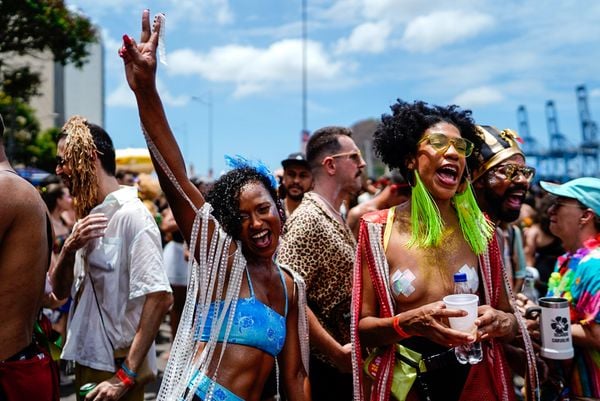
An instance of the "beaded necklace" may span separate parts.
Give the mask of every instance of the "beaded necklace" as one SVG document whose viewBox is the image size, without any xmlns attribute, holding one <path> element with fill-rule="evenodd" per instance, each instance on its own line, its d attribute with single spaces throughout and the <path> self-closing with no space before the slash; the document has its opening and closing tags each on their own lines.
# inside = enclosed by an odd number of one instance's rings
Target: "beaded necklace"
<svg viewBox="0 0 600 401">
<path fill-rule="evenodd" d="M 228 262 L 232 255 L 227 252 L 233 239 L 224 232 L 211 214 L 212 208 L 208 202 L 198 209 L 187 195 L 142 125 L 142 129 L 149 149 L 175 188 L 195 212 L 190 241 L 190 255 L 198 254 L 198 258 L 191 257 L 188 263 L 190 274 L 186 299 L 179 327 L 172 346 L 171 355 L 166 366 L 160 390 L 157 399 L 161 401 L 182 400 L 191 401 L 203 375 L 207 375 L 212 381 L 207 391 L 205 401 L 213 401 L 219 368 L 227 346 L 244 271 L 247 265 L 241 250 L 241 244 L 238 240 L 229 275 L 229 280 L 227 284 L 225 279 L 228 272 Z M 302 362 L 307 373 L 309 372 L 308 320 L 305 312 L 306 302 L 304 282 L 299 276 L 282 266 L 293 277 L 298 299 L 298 333 Z M 221 311 L 215 308 L 208 342 L 201 344 L 195 337 L 195 333 L 203 333 L 211 305 L 217 300 L 221 300 L 224 306 Z M 208 243 L 209 220 L 213 220 L 216 227 L 212 236 L 212 240 Z M 218 340 L 219 334 L 224 327 L 225 331 L 223 341 Z M 210 365 L 214 365 L 214 372 L 208 375 Z M 217 346 L 220 342 L 221 350 L 217 352 Z M 279 386 L 277 381 L 277 393 L 279 393 Z M 275 363 L 278 372 L 277 359 Z"/>
</svg>

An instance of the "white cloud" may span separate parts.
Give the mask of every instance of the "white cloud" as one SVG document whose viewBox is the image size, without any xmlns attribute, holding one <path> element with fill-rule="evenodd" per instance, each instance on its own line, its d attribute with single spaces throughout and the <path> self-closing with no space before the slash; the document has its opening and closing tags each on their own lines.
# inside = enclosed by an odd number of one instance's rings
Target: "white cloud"
<svg viewBox="0 0 600 401">
<path fill-rule="evenodd" d="M 354 29 L 349 37 L 340 39 L 336 46 L 336 51 L 339 53 L 365 52 L 366 53 L 380 53 L 385 50 L 388 38 L 392 29 L 389 23 L 385 21 L 381 21 L 376 23 L 365 23 L 358 26 Z"/>
<path fill-rule="evenodd" d="M 134 96 L 127 83 L 123 82 L 112 92 L 106 97 L 106 104 L 109 106 L 114 107 L 137 108 L 137 104 Z M 181 107 L 186 105 L 189 101 L 189 96 L 175 96 L 170 93 L 166 87 L 159 79 L 157 85 L 162 100 L 165 105 L 176 107 Z"/>
<path fill-rule="evenodd" d="M 595 97 L 600 97 L 600 88 L 594 88 L 589 92 L 589 96 L 592 97 L 597 98 Z"/>
<path fill-rule="evenodd" d="M 362 21 L 376 21 L 387 20 L 397 26 L 397 25 L 406 23 L 421 15 L 437 9 L 442 9 L 448 5 L 448 0 L 430 0 L 426 1 L 420 0 L 337 0 L 332 3 L 327 1 L 321 8 L 315 7 L 314 11 L 309 16 L 347 26 L 359 23 Z M 456 9 L 460 8 L 473 10 L 482 6 L 482 0 L 453 0 L 452 7 Z"/>
<path fill-rule="evenodd" d="M 229 4 L 229 0 L 206 0 L 202 1 L 194 0 L 168 0 L 170 6 L 167 15 L 167 19 L 178 25 L 183 21 L 192 21 L 192 23 L 207 22 L 216 22 L 217 25 L 226 25 L 234 22 L 234 15 Z"/>
<path fill-rule="evenodd" d="M 392 18 L 396 21 L 407 21 L 420 13 L 425 9 L 431 9 L 431 1 L 425 2 L 421 0 L 363 0 L 363 15 L 367 18 L 371 19 Z"/>
<path fill-rule="evenodd" d="M 431 8 L 432 0 L 425 2 L 421 0 L 336 0 L 331 6 L 327 5 L 325 9 L 312 13 L 317 18 L 345 25 L 357 24 L 361 21 L 368 21 L 393 20 L 395 23 L 408 21 L 417 14 Z"/>
<path fill-rule="evenodd" d="M 212 49 L 207 53 L 197 52 L 191 49 L 184 49 L 176 50 L 169 54 L 169 73 L 177 75 L 199 75 L 205 79 L 215 82 L 234 83 L 236 87 L 234 95 L 239 97 L 268 90 L 277 87 L 286 87 L 297 84 L 301 80 L 302 60 L 302 40 L 288 39 L 276 42 L 265 48 L 237 45 L 229 45 Z M 331 60 L 321 44 L 313 41 L 307 41 L 307 67 L 311 84 L 326 83 L 341 76 L 343 68 L 342 63 Z"/>
<path fill-rule="evenodd" d="M 355 21 L 361 16 L 364 5 L 363 4 L 363 0 L 338 0 L 329 8 L 322 10 L 314 14 L 326 20 L 334 21 L 349 22 Z"/>
<path fill-rule="evenodd" d="M 75 9 L 80 10 L 85 13 L 99 16 L 112 15 L 125 15 L 136 16 L 133 18 L 139 18 L 144 7 L 150 7 L 152 15 L 159 12 L 164 12 L 167 16 L 167 28 L 171 24 L 174 26 L 184 24 L 205 22 L 215 23 L 218 25 L 225 25 L 234 22 L 234 15 L 229 4 L 229 0 L 156 0 L 142 4 L 137 0 L 67 0 L 69 7 Z"/>
<path fill-rule="evenodd" d="M 456 96 L 452 101 L 453 104 L 457 104 L 464 108 L 470 108 L 487 105 L 500 102 L 504 99 L 504 95 L 497 89 L 487 86 L 484 86 L 476 88 L 469 89 Z"/>
<path fill-rule="evenodd" d="M 491 16 L 477 12 L 455 11 L 441 11 L 418 17 L 411 21 L 406 28 L 402 40 L 404 47 L 410 51 L 417 52 L 429 52 L 445 46 L 476 35 L 494 24 L 494 20 Z"/>
<path fill-rule="evenodd" d="M 136 108 L 137 104 L 134 96 L 127 83 L 123 83 L 107 96 L 106 101 L 107 106 L 117 107 L 121 107 Z"/>
</svg>

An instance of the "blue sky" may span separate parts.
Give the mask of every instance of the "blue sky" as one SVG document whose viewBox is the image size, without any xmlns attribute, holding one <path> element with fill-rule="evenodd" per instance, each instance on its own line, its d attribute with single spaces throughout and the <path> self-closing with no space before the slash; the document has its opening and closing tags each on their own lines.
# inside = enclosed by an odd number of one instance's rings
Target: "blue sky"
<svg viewBox="0 0 600 401">
<path fill-rule="evenodd" d="M 400 0 L 308 0 L 308 129 L 312 131 L 327 125 L 349 126 L 363 119 L 381 117 L 397 99 L 426 101 L 433 104 L 456 104 L 472 110 L 477 123 L 518 130 L 516 111 L 521 103 L 527 107 L 531 132 L 543 148 L 548 143 L 544 103 L 551 98 L 556 104 L 559 128 L 574 146 L 582 140 L 575 91 L 576 85 L 585 84 L 588 90 L 591 117 L 600 122 L 600 45 L 600 2 L 585 0 L 576 1 Z M 263 160 L 273 169 L 279 168 L 281 160 L 299 148 L 302 125 L 301 76 L 301 0 L 166 0 L 142 2 L 135 0 L 66 0 L 67 4 L 86 14 L 100 27 L 106 51 L 106 127 L 118 147 L 144 147 L 134 100 L 126 84 L 117 51 L 122 34 L 127 33 L 138 39 L 141 10 L 149 7 L 152 14 L 162 11 L 167 15 L 166 34 L 167 66 L 159 64 L 158 81 L 168 117 L 188 163 L 193 165 L 198 175 L 206 174 L 208 167 L 208 95 L 212 96 L 213 144 L 212 157 L 215 173 L 225 169 L 223 154 L 238 154 Z"/>
</svg>

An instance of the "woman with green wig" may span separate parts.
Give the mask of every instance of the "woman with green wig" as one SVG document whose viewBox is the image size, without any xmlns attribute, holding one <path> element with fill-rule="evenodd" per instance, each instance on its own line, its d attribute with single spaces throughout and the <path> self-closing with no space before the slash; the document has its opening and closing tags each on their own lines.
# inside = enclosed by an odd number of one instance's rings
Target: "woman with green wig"
<svg viewBox="0 0 600 401">
<path fill-rule="evenodd" d="M 513 313 L 492 224 L 478 208 L 470 183 L 468 165 L 476 152 L 474 148 L 477 132 L 469 111 L 460 110 L 457 106 L 440 107 L 421 102 L 409 103 L 400 100 L 391 107 L 392 115 L 383 115 L 374 137 L 374 151 L 389 168 L 400 170 L 412 187 L 411 199 L 393 208 L 364 215 L 361 224 L 354 276 L 352 333 L 354 346 L 353 363 L 356 400 L 471 400 L 515 400 L 511 377 L 500 342 L 511 340 L 516 336 L 520 325 Z M 454 273 L 465 273 L 470 290 L 479 296 L 478 314 L 473 332 L 465 333 L 450 328 L 447 318 L 464 316 L 467 312 L 446 309 L 441 298 L 454 292 Z M 472 365 L 458 363 L 453 347 L 481 342 L 483 361 Z"/>
</svg>

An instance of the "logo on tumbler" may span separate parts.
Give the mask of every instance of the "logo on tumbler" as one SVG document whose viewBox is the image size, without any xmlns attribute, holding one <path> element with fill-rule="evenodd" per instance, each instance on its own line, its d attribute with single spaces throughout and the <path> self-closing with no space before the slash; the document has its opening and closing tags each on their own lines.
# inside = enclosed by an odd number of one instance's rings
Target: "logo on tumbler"
<svg viewBox="0 0 600 401">
<path fill-rule="evenodd" d="M 555 320 L 551 321 L 551 327 L 554 331 L 555 335 L 559 337 L 564 336 L 568 331 L 568 320 L 564 317 L 560 316 L 556 316 Z"/>
</svg>

